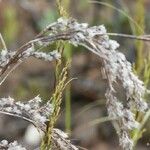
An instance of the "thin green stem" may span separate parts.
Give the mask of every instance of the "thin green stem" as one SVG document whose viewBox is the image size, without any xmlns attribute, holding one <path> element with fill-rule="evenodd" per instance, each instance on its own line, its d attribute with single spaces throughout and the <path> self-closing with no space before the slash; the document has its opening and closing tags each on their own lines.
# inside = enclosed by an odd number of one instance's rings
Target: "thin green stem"
<svg viewBox="0 0 150 150">
<path fill-rule="evenodd" d="M 2 50 L 3 48 L 6 52 L 7 50 L 7 48 L 4 40 L 0 32 L 0 43 L 1 41 L 0 46 L 1 46 L 2 44 Z M 0 47 L 0 51 L 1 51 L 1 47 Z"/>
<path fill-rule="evenodd" d="M 71 134 L 71 85 L 69 84 L 66 89 L 65 92 L 65 124 L 66 132 L 70 134 Z M 69 17 L 68 11 L 70 4 L 70 0 L 57 0 L 57 5 L 58 11 L 60 16 L 67 18 Z M 65 61 L 70 60 L 71 60 L 72 56 L 72 51 L 70 45 L 68 45 L 68 44 L 64 42 L 63 45 L 65 49 L 64 53 Z M 68 77 L 70 76 L 70 72 L 68 69 L 69 74 Z"/>
<path fill-rule="evenodd" d="M 66 131 L 67 133 L 71 134 L 71 84 L 69 84 L 66 89 L 65 94 L 65 125 Z M 65 49 L 64 53 L 65 59 L 66 61 L 71 59 L 72 55 L 72 50 L 70 45 L 69 44 L 65 44 Z M 68 70 L 68 76 L 70 76 L 70 70 Z"/>
<path fill-rule="evenodd" d="M 69 84 L 66 89 L 65 96 L 65 124 L 66 132 L 70 134 L 71 134 L 71 85 Z"/>
<path fill-rule="evenodd" d="M 134 144 L 134 149 L 138 141 L 141 137 L 143 132 L 143 129 L 146 123 L 150 117 L 150 110 L 148 110 L 144 116 L 143 120 L 141 121 L 139 127 L 134 134 L 132 140 L 133 138 Z"/>
<path fill-rule="evenodd" d="M 138 29 L 140 28 L 135 28 L 135 33 L 136 35 L 140 35 L 144 34 L 145 20 L 145 15 L 144 4 L 144 0 L 137 0 L 135 7 L 135 19 L 136 21 L 142 29 L 142 31 Z M 136 41 L 135 45 L 136 47 L 136 57 L 135 68 L 137 72 L 140 76 L 141 72 L 142 68 L 143 69 L 144 58 L 143 54 L 143 50 L 144 46 L 142 42 L 140 41 Z"/>
<path fill-rule="evenodd" d="M 144 31 L 143 30 L 133 18 L 129 16 L 127 12 L 112 5 L 106 2 L 101 2 L 92 0 L 90 1 L 89 2 L 89 3 L 98 4 L 108 7 L 117 11 L 121 14 L 128 18 L 129 22 L 129 23 L 132 22 L 140 31 Z M 130 24 L 130 25 L 131 25 L 132 24 Z"/>
<path fill-rule="evenodd" d="M 108 116 L 100 118 L 99 118 L 92 121 L 88 123 L 88 126 L 91 126 L 99 124 L 110 121 L 113 121 L 117 119 L 118 118 L 111 118 Z"/>
</svg>

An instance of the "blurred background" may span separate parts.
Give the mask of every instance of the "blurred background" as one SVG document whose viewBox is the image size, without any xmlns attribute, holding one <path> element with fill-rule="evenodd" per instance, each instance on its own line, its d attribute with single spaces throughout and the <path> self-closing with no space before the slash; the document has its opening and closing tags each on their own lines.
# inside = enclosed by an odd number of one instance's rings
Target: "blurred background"
<svg viewBox="0 0 150 150">
<path fill-rule="evenodd" d="M 110 121 L 105 118 L 107 115 L 105 95 L 106 85 L 105 81 L 102 77 L 100 68 L 101 66 L 101 62 L 98 57 L 81 47 L 75 48 L 69 45 L 69 51 L 71 51 L 72 59 L 72 66 L 70 72 L 70 78 L 74 77 L 79 78 L 71 83 L 71 89 L 69 92 L 69 96 L 71 100 L 71 118 L 65 119 L 65 116 L 70 116 L 70 114 L 66 115 L 65 110 L 66 106 L 65 101 L 65 93 L 64 96 L 63 105 L 59 119 L 56 126 L 64 131 L 69 131 L 71 136 L 71 141 L 75 144 L 91 150 L 115 150 L 119 149 L 118 144 L 118 139 L 114 129 Z M 108 32 L 130 34 L 138 35 L 150 33 L 150 0 L 99 0 L 91 2 L 87 0 L 69 0 L 64 4 L 70 17 L 77 19 L 80 22 L 87 22 L 91 25 L 97 25 L 104 24 Z M 55 0 L 0 0 L 0 31 L 6 43 L 8 49 L 14 51 L 23 44 L 33 39 L 45 27 L 49 24 L 55 21 L 60 17 Z M 9 95 L 17 100 L 25 101 L 26 100 L 31 99 L 39 94 L 45 102 L 50 98 L 54 88 L 54 74 L 55 64 L 45 62 L 31 58 L 30 58 L 19 66 L 7 79 L 0 88 L 0 97 L 8 97 Z M 0 140 L 6 139 L 10 141 L 17 140 L 28 147 L 31 150 L 35 148 L 39 143 L 39 139 L 36 139 L 37 135 L 32 133 L 34 129 L 25 121 L 11 117 L 0 115 Z M 143 60 L 140 66 L 137 62 L 137 59 L 147 60 L 148 52 L 150 50 L 147 42 L 137 42 L 130 39 L 118 37 L 110 37 L 113 39 L 118 41 L 121 45 L 119 51 L 123 52 L 131 63 L 135 64 L 135 68 L 141 79 L 144 80 L 142 71 L 144 64 Z M 143 137 L 139 140 L 136 150 L 146 150 L 150 149 L 150 127 L 149 129 L 150 122 L 147 122 L 146 127 L 146 132 L 144 132 Z M 138 51 L 142 51 L 142 55 L 139 59 Z M 148 87 L 150 82 L 145 82 Z M 69 124 L 64 120 L 68 120 Z"/>
</svg>

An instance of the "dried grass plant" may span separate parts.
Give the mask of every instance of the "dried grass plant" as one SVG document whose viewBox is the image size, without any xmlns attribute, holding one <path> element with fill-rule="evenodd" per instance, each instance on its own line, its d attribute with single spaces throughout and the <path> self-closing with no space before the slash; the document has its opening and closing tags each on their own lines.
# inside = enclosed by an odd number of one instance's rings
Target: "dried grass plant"
<svg viewBox="0 0 150 150">
<path fill-rule="evenodd" d="M 131 64 L 127 61 L 125 56 L 116 49 L 120 46 L 116 41 L 109 39 L 108 33 L 103 25 L 97 26 L 89 27 L 87 23 L 79 23 L 73 19 L 69 19 L 59 18 L 57 21 L 51 24 L 44 29 L 34 40 L 30 41 L 18 49 L 12 52 L 8 50 L 5 45 L 4 41 L 1 35 L 1 40 L 3 47 L 0 54 L 0 85 L 4 82 L 8 75 L 22 62 L 26 59 L 30 57 L 34 57 L 46 61 L 58 61 L 57 66 L 59 70 L 60 75 L 57 75 L 57 82 L 55 90 L 49 101 L 45 104 L 41 106 L 41 98 L 37 96 L 25 103 L 21 102 L 16 102 L 12 97 L 4 98 L 0 98 L 0 113 L 14 116 L 19 117 L 28 121 L 41 130 L 46 133 L 41 145 L 40 149 L 45 150 L 78 150 L 77 146 L 72 145 L 66 134 L 58 129 L 53 128 L 56 122 L 60 111 L 62 99 L 62 95 L 65 87 L 71 81 L 67 79 L 68 69 L 71 63 L 67 62 L 66 65 L 61 70 L 58 66 L 60 65 L 61 52 L 56 50 L 49 53 L 45 53 L 37 50 L 40 47 L 44 47 L 58 41 L 65 41 L 75 46 L 82 46 L 93 53 L 99 57 L 103 63 L 103 67 L 102 69 L 104 77 L 107 79 L 107 85 L 106 98 L 107 102 L 106 105 L 108 112 L 108 116 L 114 121 L 112 121 L 118 135 L 119 139 L 120 147 L 124 150 L 132 150 L 134 145 L 133 141 L 131 137 L 131 133 L 135 128 L 139 128 L 141 124 L 135 120 L 135 112 L 138 111 L 144 113 L 148 110 L 148 106 L 144 99 L 144 96 L 147 91 L 145 87 L 143 82 L 133 73 Z M 7 149 L 11 150 L 15 149 L 26 150 L 16 142 L 9 143 L 4 139 L 0 144 L 0 149 Z M 117 84 L 123 87 L 126 100 L 125 104 L 120 100 L 116 93 L 120 91 L 114 87 Z M 138 39 L 144 38 L 149 41 L 150 39 L 146 37 L 131 37 Z"/>
</svg>

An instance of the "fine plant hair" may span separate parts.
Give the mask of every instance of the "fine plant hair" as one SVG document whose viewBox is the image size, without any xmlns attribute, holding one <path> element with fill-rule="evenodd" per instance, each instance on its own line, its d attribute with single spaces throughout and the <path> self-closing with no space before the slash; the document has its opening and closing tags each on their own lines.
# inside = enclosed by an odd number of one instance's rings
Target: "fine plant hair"
<svg viewBox="0 0 150 150">
<path fill-rule="evenodd" d="M 101 61 L 103 65 L 102 72 L 103 70 L 103 75 L 107 81 L 107 89 L 105 95 L 107 100 L 106 105 L 108 112 L 109 117 L 113 119 L 113 124 L 118 134 L 120 147 L 124 150 L 133 150 L 133 142 L 131 138 L 130 134 L 133 129 L 138 128 L 139 124 L 135 119 L 135 111 L 139 111 L 144 113 L 148 108 L 147 102 L 144 102 L 144 96 L 147 90 L 144 86 L 143 82 L 132 72 L 131 64 L 127 61 L 125 56 L 121 52 L 117 51 L 119 44 L 115 41 L 110 39 L 104 26 L 103 25 L 97 26 L 89 27 L 87 23 L 79 23 L 73 19 L 68 19 L 60 18 L 55 22 L 48 26 L 33 40 L 24 45 L 16 51 L 11 52 L 6 49 L 2 49 L 0 57 L 0 83 L 2 84 L 6 78 L 6 77 L 13 69 L 17 64 L 32 56 L 47 61 L 52 61 L 60 59 L 61 55 L 58 51 L 53 51 L 49 53 L 40 52 L 35 48 L 44 47 L 58 41 L 66 41 L 75 46 L 82 46 L 93 53 L 98 56 Z M 69 61 L 61 72 L 62 72 L 58 78 L 57 84 L 54 93 L 49 101 L 45 104 L 41 106 L 41 99 L 38 95 L 33 99 L 25 103 L 19 102 L 15 102 L 13 98 L 1 98 L 0 105 L 0 113 L 16 116 L 26 120 L 30 122 L 40 129 L 45 132 L 45 136 L 42 142 L 41 147 L 42 150 L 47 150 L 51 149 L 58 150 L 62 150 L 66 149 L 73 150 L 79 149 L 76 146 L 72 145 L 66 134 L 58 129 L 55 129 L 54 126 L 59 114 L 61 105 L 63 91 L 69 81 L 67 81 L 67 70 L 69 66 Z M 123 93 L 125 96 L 126 103 L 123 103 L 116 94 L 120 91 L 114 87 L 117 85 L 123 86 Z M 0 145 L 7 148 L 11 144 L 6 141 L 2 141 Z M 26 148 L 22 148 L 23 150 Z M 18 146 L 17 144 L 14 145 Z"/>
</svg>

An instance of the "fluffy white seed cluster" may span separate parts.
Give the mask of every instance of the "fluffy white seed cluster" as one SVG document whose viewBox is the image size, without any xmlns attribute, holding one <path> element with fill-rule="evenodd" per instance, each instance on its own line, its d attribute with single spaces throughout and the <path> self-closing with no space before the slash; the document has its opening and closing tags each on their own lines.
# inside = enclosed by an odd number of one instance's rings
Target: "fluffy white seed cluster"
<svg viewBox="0 0 150 150">
<path fill-rule="evenodd" d="M 47 53 L 40 52 L 36 52 L 32 53 L 32 57 L 33 56 L 39 59 L 44 59 L 44 61 L 51 61 L 55 59 L 59 59 L 61 57 L 59 53 L 56 51 L 52 51 L 52 52 L 45 54 Z"/>
<path fill-rule="evenodd" d="M 53 129 L 52 138 L 52 149 L 61 150 L 78 150 L 78 148 L 71 144 L 70 140 L 68 139 L 68 135 L 62 131 L 58 129 Z"/>
<path fill-rule="evenodd" d="M 15 54 L 17 52 L 9 52 L 6 50 L 2 49 L 0 53 L 0 68 L 4 67 Z"/>
<path fill-rule="evenodd" d="M 134 128 L 137 128 L 139 124 L 137 124 L 139 123 L 135 121 L 134 116 L 134 115 L 129 109 L 125 108 L 124 107 L 121 102 L 120 102 L 115 98 L 117 97 L 111 97 L 113 96 L 109 94 L 111 93 L 107 93 L 106 95 L 108 108 L 108 113 L 111 118 L 115 118 L 120 120 L 121 124 L 122 123 L 120 128 L 126 130 L 130 130 Z"/>
<path fill-rule="evenodd" d="M 3 150 L 25 150 L 27 149 L 23 147 L 19 144 L 18 143 L 17 141 L 12 142 L 10 143 L 6 140 L 2 140 L 0 143 L 0 149 Z"/>
<path fill-rule="evenodd" d="M 14 114 L 15 115 L 20 115 L 18 116 L 26 118 L 28 119 L 39 125 L 41 125 L 45 123 L 48 119 L 48 118 L 53 111 L 53 107 L 51 103 L 50 105 L 50 102 L 45 103 L 47 104 L 41 105 L 42 99 L 38 96 L 36 96 L 36 97 L 32 99 L 27 102 L 19 102 L 21 101 L 16 102 L 13 98 L 10 97 L 6 98 L 1 98 L 0 101 L 0 111 L 6 113 Z"/>
<path fill-rule="evenodd" d="M 126 134 L 128 133 L 123 131 L 119 133 L 122 134 L 120 136 L 120 140 L 119 138 L 120 145 L 121 145 L 123 149 L 127 150 L 131 150 L 131 149 L 133 146 L 133 141 L 130 139 L 128 134 Z"/>
<path fill-rule="evenodd" d="M 57 53 L 59 52 L 55 50 L 53 51 L 48 53 L 37 51 L 35 49 L 33 43 L 32 46 L 22 53 L 20 54 L 21 58 L 22 59 L 27 58 L 31 56 L 35 57 L 35 58 L 44 60 L 45 61 L 52 61 L 56 59 L 56 60 L 60 58 L 61 57 L 60 53 Z"/>
<path fill-rule="evenodd" d="M 81 45 L 83 46 L 100 57 L 103 62 L 104 66 L 105 73 L 108 80 L 108 88 L 106 93 L 108 113 L 110 117 L 117 118 L 118 124 L 119 129 L 120 127 L 120 132 L 118 133 L 120 138 L 120 144 L 124 150 L 130 150 L 132 147 L 132 142 L 128 133 L 128 131 L 138 127 L 138 122 L 135 121 L 134 116 L 131 110 L 135 109 L 136 110 L 144 112 L 148 107 L 146 102 L 144 102 L 143 97 L 146 90 L 142 81 L 140 81 L 136 75 L 132 72 L 132 68 L 130 63 L 126 59 L 124 55 L 116 50 L 120 45 L 114 40 L 110 40 L 107 34 L 105 27 L 102 25 L 100 26 L 88 27 L 88 24 L 84 23 L 79 23 L 74 20 L 68 20 L 61 18 L 56 22 L 50 26 L 53 31 L 52 34 L 58 34 L 61 32 L 70 32 L 70 37 L 69 42 L 76 46 Z M 117 82 L 122 85 L 124 89 L 124 93 L 126 96 L 126 100 L 127 106 L 124 106 L 121 101 L 119 101 L 115 93 L 118 91 L 114 88 L 114 84 Z"/>
<path fill-rule="evenodd" d="M 23 60 L 28 58 L 32 56 L 36 58 L 41 59 L 45 61 L 51 61 L 59 59 L 62 56 L 55 50 L 53 51 L 48 53 L 37 51 L 34 49 L 34 45 L 32 45 L 32 46 L 23 52 L 18 55 L 17 58 L 18 60 L 16 61 L 23 61 Z M 10 61 L 12 59 L 16 56 L 17 52 L 18 51 L 13 52 L 9 52 L 6 50 L 2 50 L 0 53 L 0 73 L 2 70 Z"/>
</svg>

